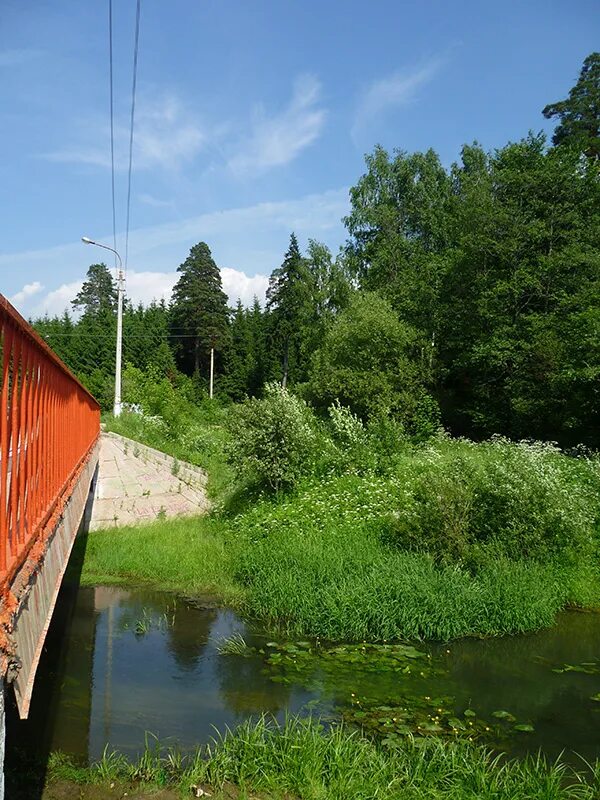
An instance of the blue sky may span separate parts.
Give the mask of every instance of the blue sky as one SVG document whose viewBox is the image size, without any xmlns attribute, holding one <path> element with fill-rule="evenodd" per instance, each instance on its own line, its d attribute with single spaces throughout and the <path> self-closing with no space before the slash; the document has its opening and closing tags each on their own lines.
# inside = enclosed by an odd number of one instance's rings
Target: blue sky
<svg viewBox="0 0 600 800">
<path fill-rule="evenodd" d="M 346 213 L 348 189 L 364 171 L 364 155 L 377 143 L 410 151 L 435 148 L 447 166 L 457 158 L 462 144 L 476 139 L 489 150 L 534 131 L 553 129 L 540 115 L 544 104 L 563 98 L 576 79 L 584 57 L 598 47 L 600 14 L 593 0 L 507 2 L 425 2 L 329 0 L 142 0 L 128 279 L 128 290 L 134 301 L 167 295 L 192 244 L 205 239 L 223 270 L 224 285 L 232 300 L 263 293 L 268 274 L 279 264 L 293 229 L 304 246 L 310 236 L 337 250 L 346 237 L 340 218 Z M 103 252 L 79 243 L 82 234 L 110 244 L 112 239 L 108 97 L 108 0 L 0 0 L 0 177 L 1 187 L 0 289 L 25 315 L 61 311 L 75 294 L 90 263 L 103 260 Z M 118 248 L 124 250 L 127 149 L 135 0 L 113 0 Z"/>
</svg>

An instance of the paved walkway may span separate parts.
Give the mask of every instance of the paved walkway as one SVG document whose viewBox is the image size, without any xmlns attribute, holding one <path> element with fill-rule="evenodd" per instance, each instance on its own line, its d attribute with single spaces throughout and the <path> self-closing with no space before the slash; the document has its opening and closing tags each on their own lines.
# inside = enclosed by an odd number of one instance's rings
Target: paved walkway
<svg viewBox="0 0 600 800">
<path fill-rule="evenodd" d="M 209 502 L 203 489 L 204 476 L 198 469 L 176 461 L 132 441 L 103 434 L 101 440 L 98 474 L 89 524 L 89 529 L 95 529 L 145 523 L 159 518 L 201 514 L 209 508 Z"/>
</svg>

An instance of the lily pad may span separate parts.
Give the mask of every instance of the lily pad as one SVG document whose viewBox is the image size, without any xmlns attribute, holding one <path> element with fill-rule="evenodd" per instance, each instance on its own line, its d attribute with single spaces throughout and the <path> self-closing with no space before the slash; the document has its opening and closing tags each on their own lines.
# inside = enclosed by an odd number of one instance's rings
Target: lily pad
<svg viewBox="0 0 600 800">
<path fill-rule="evenodd" d="M 474 717 L 476 716 L 476 712 L 473 710 L 469 708 L 464 711 L 464 716 L 467 717 Z"/>
<path fill-rule="evenodd" d="M 530 724 L 520 724 L 514 726 L 514 730 L 516 731 L 523 732 L 534 732 L 534 727 Z"/>
<path fill-rule="evenodd" d="M 508 722 L 516 722 L 516 717 L 509 712 L 504 710 L 498 710 L 494 712 L 493 711 L 492 716 L 498 719 L 504 720 Z"/>
</svg>

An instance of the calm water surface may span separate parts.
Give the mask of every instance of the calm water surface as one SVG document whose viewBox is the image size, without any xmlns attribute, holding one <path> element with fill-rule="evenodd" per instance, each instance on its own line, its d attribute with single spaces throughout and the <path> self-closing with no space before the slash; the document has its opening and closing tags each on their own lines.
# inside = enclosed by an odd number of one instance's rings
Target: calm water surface
<svg viewBox="0 0 600 800">
<path fill-rule="evenodd" d="M 600 673 L 553 672 L 564 665 L 598 664 L 600 659 L 600 614 L 562 614 L 555 628 L 533 635 L 483 641 L 471 640 L 427 647 L 434 674 L 408 676 L 346 668 L 338 676 L 315 669 L 309 674 L 281 683 L 258 652 L 248 656 L 220 655 L 218 645 L 224 638 L 240 632 L 257 649 L 271 639 L 227 610 L 204 608 L 163 593 L 135 589 L 63 587 L 36 681 L 29 722 L 19 722 L 13 713 L 8 716 L 9 743 L 41 753 L 59 749 L 86 761 L 98 759 L 107 744 L 133 757 L 141 749 L 146 731 L 186 749 L 209 740 L 215 732 L 267 711 L 282 720 L 286 713 L 315 713 L 333 719 L 357 697 L 372 703 L 393 703 L 405 695 L 444 697 L 460 718 L 467 707 L 475 709 L 479 717 L 491 719 L 494 711 L 505 710 L 535 729 L 530 733 L 513 733 L 498 746 L 516 756 L 541 749 L 552 758 L 562 751 L 576 752 L 588 759 L 600 758 L 600 703 L 590 698 L 600 692 Z"/>
</svg>

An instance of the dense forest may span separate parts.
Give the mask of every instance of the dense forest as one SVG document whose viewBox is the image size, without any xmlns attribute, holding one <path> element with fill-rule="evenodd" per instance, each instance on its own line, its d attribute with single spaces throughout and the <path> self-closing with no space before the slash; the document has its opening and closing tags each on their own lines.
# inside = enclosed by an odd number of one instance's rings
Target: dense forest
<svg viewBox="0 0 600 800">
<path fill-rule="evenodd" d="M 228 307 L 219 271 L 206 242 L 195 245 L 178 269 L 179 277 L 171 301 L 136 307 L 126 301 L 124 316 L 124 363 L 180 385 L 184 381 L 200 396 L 207 392 L 210 351 L 216 352 L 216 393 L 237 402 L 247 396 L 260 396 L 266 383 L 278 381 L 309 401 L 318 411 L 338 400 L 366 421 L 391 415 L 409 430 L 441 423 L 451 433 L 481 439 L 497 433 L 513 438 L 535 438 L 598 448 L 600 437 L 600 53 L 586 57 L 579 78 L 566 99 L 544 107 L 543 116 L 558 120 L 551 142 L 535 132 L 490 153 L 477 143 L 463 146 L 459 159 L 447 169 L 436 152 L 387 152 L 378 145 L 366 158 L 366 171 L 351 189 L 346 241 L 337 254 L 313 239 L 303 253 L 293 232 L 281 264 L 271 272 L 265 305 Z M 33 321 L 39 332 L 108 409 L 112 403 L 114 362 L 116 287 L 108 267 L 94 263 L 72 305 L 76 314 Z"/>
</svg>

